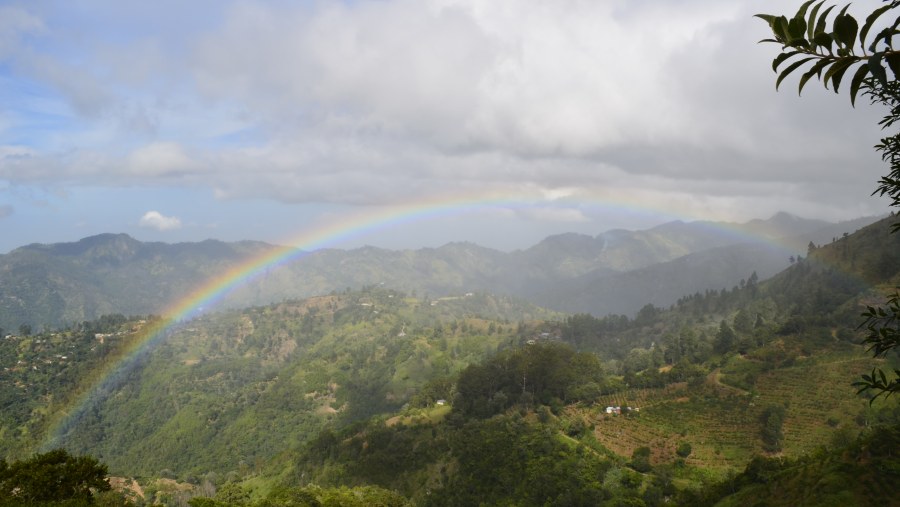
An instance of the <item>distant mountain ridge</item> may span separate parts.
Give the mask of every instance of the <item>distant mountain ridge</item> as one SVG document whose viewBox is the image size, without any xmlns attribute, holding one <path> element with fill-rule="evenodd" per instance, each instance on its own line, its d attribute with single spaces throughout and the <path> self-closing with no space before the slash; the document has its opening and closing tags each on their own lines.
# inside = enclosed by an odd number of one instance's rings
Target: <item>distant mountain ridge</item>
<svg viewBox="0 0 900 507">
<path fill-rule="evenodd" d="M 743 241 L 725 244 L 691 252 L 683 256 L 621 272 L 600 270 L 567 280 L 528 296 L 534 303 L 553 308 L 563 308 L 569 312 L 591 313 L 596 315 L 617 314 L 633 315 L 641 305 L 667 306 L 682 296 L 714 289 L 732 288 L 755 272 L 761 280 L 771 277 L 789 266 L 791 257 L 806 256 L 810 241 L 816 245 L 827 244 L 847 233 L 851 233 L 874 222 L 871 217 L 833 224 L 816 220 L 806 220 L 780 212 L 768 221 L 754 220 L 744 224 L 717 224 L 705 222 L 695 223 L 711 227 L 725 227 Z M 659 227 L 670 233 L 692 226 L 681 222 L 673 222 Z M 708 244 L 716 245 L 712 239 Z"/>
<path fill-rule="evenodd" d="M 477 291 L 516 295 L 558 311 L 632 314 L 645 303 L 666 306 L 682 295 L 713 288 L 731 287 L 754 271 L 763 279 L 788 266 L 788 256 L 805 254 L 807 243 L 822 244 L 877 220 L 872 217 L 836 224 L 779 213 L 768 220 L 755 220 L 742 224 L 674 221 L 643 231 L 612 230 L 593 236 L 571 233 L 550 236 L 530 248 L 507 253 L 470 243 L 449 243 L 441 247 L 396 251 L 368 246 L 351 250 L 328 249 L 307 253 L 288 265 L 274 266 L 233 290 L 223 304 L 231 307 L 252 306 L 380 283 L 399 290 L 437 296 Z M 133 315 L 160 313 L 172 302 L 184 298 L 205 281 L 248 261 L 274 251 L 278 246 L 251 241 L 229 243 L 213 240 L 191 243 L 141 242 L 125 234 L 103 234 L 68 243 L 26 245 L 0 256 L 0 328 L 14 330 L 24 323 L 33 327 L 54 327 L 114 313 Z"/>
</svg>

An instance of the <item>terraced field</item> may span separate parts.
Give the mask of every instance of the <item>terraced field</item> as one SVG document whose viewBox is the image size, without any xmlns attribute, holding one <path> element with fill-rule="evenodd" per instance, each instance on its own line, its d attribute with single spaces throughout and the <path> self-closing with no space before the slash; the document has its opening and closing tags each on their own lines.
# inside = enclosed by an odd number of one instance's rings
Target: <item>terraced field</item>
<svg viewBox="0 0 900 507">
<path fill-rule="evenodd" d="M 595 409 L 595 436 L 602 443 L 618 454 L 630 456 L 634 449 L 643 446 L 650 447 L 652 463 L 671 463 L 676 459 L 675 450 L 679 442 L 689 442 L 694 452 L 685 460 L 688 464 L 715 468 L 742 467 L 757 448 L 758 416 L 751 398 L 707 384 L 703 386 L 660 389 L 634 394 L 634 407 L 641 410 L 624 415 L 607 415 L 599 404 Z"/>
<path fill-rule="evenodd" d="M 852 357 L 834 360 L 830 358 L 823 361 L 808 359 L 791 368 L 773 371 L 760 376 L 756 384 L 758 395 L 755 403 L 761 407 L 777 404 L 785 405 L 787 409 L 784 427 L 784 448 L 786 453 L 793 455 L 809 452 L 827 442 L 833 432 L 833 427 L 842 424 L 855 424 L 855 419 L 868 405 L 868 401 L 855 395 L 856 391 L 851 384 L 862 373 L 868 372 L 875 366 L 884 363 L 869 357 Z"/>
<path fill-rule="evenodd" d="M 693 453 L 685 460 L 687 464 L 711 469 L 721 474 L 730 469 L 742 469 L 753 455 L 764 453 L 760 436 L 762 412 L 770 405 L 786 406 L 783 453 L 789 456 L 802 455 L 828 443 L 837 426 L 845 425 L 856 426 L 858 417 L 868 405 L 868 401 L 856 395 L 851 383 L 863 372 L 869 371 L 878 361 L 862 355 L 822 356 L 799 360 L 794 366 L 760 373 L 752 392 L 721 384 L 719 371 L 712 372 L 702 385 L 675 384 L 659 389 L 635 389 L 603 397 L 587 411 L 587 416 L 594 425 L 595 438 L 614 453 L 627 457 L 639 446 L 650 447 L 652 463 L 672 463 L 676 458 L 675 449 L 680 442 L 690 442 Z M 619 406 L 640 409 L 618 415 L 605 413 L 606 406 Z"/>
</svg>

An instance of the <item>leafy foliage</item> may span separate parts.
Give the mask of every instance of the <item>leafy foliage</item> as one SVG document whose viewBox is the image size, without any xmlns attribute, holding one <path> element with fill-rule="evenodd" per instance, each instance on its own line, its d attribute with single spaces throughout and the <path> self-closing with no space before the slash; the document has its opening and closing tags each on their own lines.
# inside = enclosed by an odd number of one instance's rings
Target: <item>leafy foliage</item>
<svg viewBox="0 0 900 507">
<path fill-rule="evenodd" d="M 278 488 L 259 500 L 251 501 L 249 494 L 236 484 L 230 483 L 225 495 L 221 489 L 213 498 L 199 496 L 190 499 L 187 504 L 191 507 L 371 507 L 406 507 L 410 504 L 404 497 L 392 491 L 375 486 L 345 487 L 324 488 L 314 485 L 304 487 Z"/>
<path fill-rule="evenodd" d="M 786 412 L 784 406 L 774 405 L 770 405 L 764 411 L 761 417 L 761 421 L 762 425 L 761 434 L 764 449 L 769 452 L 777 452 L 781 450 L 784 436 L 783 432 L 783 428 Z"/>
<path fill-rule="evenodd" d="M 890 200 L 892 207 L 900 207 L 900 134 L 895 134 L 881 139 L 880 143 L 875 146 L 876 150 L 882 152 L 882 159 L 889 164 L 889 172 L 879 180 L 873 195 L 887 196 Z M 877 104 L 887 108 L 888 112 L 878 124 L 884 129 L 892 128 L 900 118 L 900 83 L 896 80 L 896 72 L 894 80 L 868 80 L 866 83 L 868 87 L 867 92 L 873 104 Z M 900 221 L 893 226 L 893 233 L 900 229 Z"/>
<path fill-rule="evenodd" d="M 830 84 L 837 94 L 843 77 L 852 67 L 856 66 L 850 86 L 850 102 L 855 102 L 856 96 L 869 74 L 883 84 L 888 83 L 887 68 L 896 76 L 900 70 L 900 54 L 893 49 L 893 39 L 900 21 L 900 16 L 893 23 L 876 34 L 867 47 L 866 38 L 876 22 L 882 15 L 900 5 L 900 1 L 891 1 L 873 11 L 862 25 L 851 15 L 847 13 L 849 5 L 840 10 L 831 22 L 832 28 L 828 30 L 828 17 L 835 6 L 829 6 L 819 13 L 826 1 L 807 0 L 792 18 L 763 14 L 756 15 L 769 23 L 774 39 L 763 40 L 783 45 L 782 53 L 773 60 L 772 69 L 777 72 L 781 65 L 790 62 L 779 74 L 776 83 L 776 89 L 786 77 L 796 70 L 808 64 L 808 68 L 800 79 L 798 88 L 801 92 L 806 83 L 816 75 L 827 88 Z"/>
<path fill-rule="evenodd" d="M 348 485 L 373 484 L 401 492 L 418 505 L 600 505 L 605 500 L 615 497 L 638 498 L 640 481 L 632 471 L 622 469 L 606 454 L 595 450 L 588 435 L 579 439 L 569 436 L 553 416 L 544 424 L 514 412 L 485 419 L 467 418 L 455 421 L 450 418 L 435 422 L 385 425 L 383 421 L 375 420 L 337 434 L 325 433 L 305 447 L 295 460 L 293 481 L 312 480 L 322 483 Z M 607 473 L 614 469 L 618 471 L 610 477 Z"/>
<path fill-rule="evenodd" d="M 633 469 L 639 472 L 646 473 L 652 469 L 650 462 L 651 451 L 649 447 L 643 446 L 634 450 L 632 454 L 632 458 L 629 464 Z"/>
<path fill-rule="evenodd" d="M 453 401 L 454 411 L 469 416 L 484 418 L 501 412 L 518 403 L 550 405 L 554 403 L 560 405 L 582 400 L 590 400 L 599 395 L 604 379 L 602 367 L 597 357 L 589 353 L 579 353 L 565 344 L 552 343 L 537 343 L 521 348 L 502 351 L 482 365 L 471 365 L 462 372 L 457 383 L 457 394 Z"/>
<path fill-rule="evenodd" d="M 493 418 L 483 421 L 472 421 L 453 434 L 451 441 L 460 468 L 443 489 L 431 495 L 429 505 L 472 505 L 483 504 L 540 505 L 598 505 L 611 494 L 605 491 L 600 481 L 610 465 L 580 446 L 573 449 L 557 439 L 553 433 L 544 428 L 528 424 L 519 416 Z"/>
<path fill-rule="evenodd" d="M 692 445 L 688 442 L 682 442 L 678 444 L 676 452 L 677 455 L 683 458 L 687 458 L 692 452 Z"/>
<path fill-rule="evenodd" d="M 883 357 L 895 351 L 900 345 L 900 293 L 895 292 L 888 300 L 886 307 L 878 307 L 868 306 L 863 315 L 867 320 L 860 326 L 868 329 L 868 334 L 864 342 L 869 345 L 869 349 L 875 357 Z M 881 368 L 874 368 L 870 375 L 863 375 L 861 381 L 853 383 L 860 388 L 860 393 L 870 390 L 875 390 L 876 394 L 871 401 L 883 395 L 887 397 L 900 391 L 900 369 L 893 369 L 894 377 L 887 376 Z"/>
<path fill-rule="evenodd" d="M 287 447 L 301 444 L 327 428 L 341 428 L 380 413 L 391 413 L 414 401 L 421 403 L 437 392 L 419 392 L 430 382 L 456 375 L 461 369 L 519 341 L 517 326 L 505 319 L 520 309 L 506 299 L 480 295 L 429 304 L 394 291 L 373 287 L 360 291 L 208 315 L 182 325 L 131 368 L 119 375 L 104 397 L 98 397 L 62 435 L 61 440 L 72 452 L 91 452 L 105 460 L 115 472 L 153 476 L 168 468 L 174 477 L 201 476 L 209 473 L 245 475 L 259 470 Z M 45 411 L 59 409 L 37 395 L 33 406 Z M 11 438 L 9 442 L 27 448 L 35 443 Z M 37 439 L 41 440 L 44 423 L 34 426 Z M 23 411 L 22 417 L 31 421 L 34 410 Z M 450 399 L 452 394 L 443 390 L 438 397 Z"/>
<path fill-rule="evenodd" d="M 64 450 L 58 449 L 41 454 L 37 454 L 29 459 L 8 464 L 0 459 L 0 505 L 38 505 L 69 501 L 88 503 L 92 500 L 94 492 L 110 491 L 110 485 L 106 477 L 107 467 L 90 456 L 72 456 Z"/>
<path fill-rule="evenodd" d="M 103 369 L 119 360 L 124 352 L 133 341 L 138 330 L 147 323 L 147 319 L 127 319 L 120 315 L 110 315 L 91 322 L 85 322 L 57 332 L 46 332 L 30 336 L 8 335 L 0 339 L 0 408 L 0 430 L 6 434 L 0 441 L 0 451 L 11 457 L 24 457 L 38 448 L 46 432 L 54 420 L 54 411 L 77 399 Z"/>
<path fill-rule="evenodd" d="M 866 47 L 866 38 L 881 16 L 900 7 L 900 0 L 890 0 L 870 13 L 861 27 L 856 19 L 846 12 L 849 5 L 840 10 L 832 22 L 832 31 L 828 32 L 828 15 L 835 6 L 830 6 L 818 14 L 825 1 L 810 0 L 803 3 L 795 15 L 789 21 L 786 17 L 763 14 L 756 15 L 768 22 L 774 37 L 765 41 L 782 44 L 782 52 L 773 60 L 772 69 L 777 72 L 781 64 L 792 61 L 779 75 L 776 81 L 776 89 L 790 73 L 806 64 L 811 65 L 799 80 L 799 92 L 813 75 L 819 77 L 827 89 L 829 82 L 837 94 L 843 76 L 850 68 L 856 66 L 849 92 L 852 105 L 861 89 L 871 97 L 872 102 L 887 107 L 888 113 L 879 124 L 884 129 L 891 128 L 900 117 L 900 53 L 893 48 L 893 38 L 900 33 L 900 16 L 879 31 Z M 869 332 L 865 340 L 877 358 L 900 346 L 900 324 L 897 320 L 899 293 L 895 291 L 887 303 L 887 309 L 869 306 L 862 316 L 866 319 L 862 326 Z M 873 193 L 890 197 L 892 207 L 900 207 L 900 132 L 882 139 L 876 147 L 889 166 L 888 174 L 882 177 Z M 892 375 L 877 367 L 854 384 L 863 392 L 871 390 L 880 395 L 888 396 L 900 390 L 900 369 L 895 369 Z M 900 231 L 900 221 L 892 225 L 892 232 Z"/>
</svg>

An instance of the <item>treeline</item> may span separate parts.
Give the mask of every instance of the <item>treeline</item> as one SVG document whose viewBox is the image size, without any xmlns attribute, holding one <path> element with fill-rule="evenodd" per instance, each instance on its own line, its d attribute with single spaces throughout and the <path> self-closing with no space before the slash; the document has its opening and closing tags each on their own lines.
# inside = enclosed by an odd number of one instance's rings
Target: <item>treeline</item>
<svg viewBox="0 0 900 507">
<path fill-rule="evenodd" d="M 107 467 L 91 456 L 73 456 L 61 448 L 44 453 L 36 454 L 30 458 L 8 463 L 0 458 L 0 507 L 52 506 L 65 506 L 74 507 L 94 505 L 99 497 L 104 505 L 111 507 L 128 505 L 122 495 L 112 491 L 107 476 Z"/>
<path fill-rule="evenodd" d="M 557 407 L 583 400 L 593 400 L 603 392 L 605 380 L 601 363 L 597 356 L 591 353 L 577 352 L 566 344 L 551 342 L 530 344 L 520 348 L 504 350 L 498 353 L 485 362 L 468 366 L 459 376 L 453 401 L 453 412 L 469 417 L 484 418 L 504 411 L 516 404 L 522 404 L 526 406 L 545 405 Z"/>
<path fill-rule="evenodd" d="M 674 493 L 670 475 L 642 475 L 601 447 L 594 439 L 590 427 L 555 416 L 545 407 L 541 407 L 536 420 L 528 410 L 513 410 L 484 419 L 462 416 L 435 422 L 385 424 L 384 420 L 373 420 L 336 433 L 326 430 L 296 455 L 291 467 L 292 475 L 284 487 L 295 488 L 313 483 L 328 487 L 373 485 L 400 493 L 417 506 L 512 505 L 524 506 L 663 505 L 665 492 Z"/>
<path fill-rule="evenodd" d="M 328 506 L 341 507 L 406 507 L 410 505 L 407 499 L 395 492 L 375 486 L 343 487 L 321 487 L 314 485 L 302 487 L 278 488 L 261 499 L 252 500 L 248 492 L 235 483 L 230 483 L 216 492 L 214 497 L 195 496 L 187 501 L 189 507 L 324 507 Z"/>
</svg>

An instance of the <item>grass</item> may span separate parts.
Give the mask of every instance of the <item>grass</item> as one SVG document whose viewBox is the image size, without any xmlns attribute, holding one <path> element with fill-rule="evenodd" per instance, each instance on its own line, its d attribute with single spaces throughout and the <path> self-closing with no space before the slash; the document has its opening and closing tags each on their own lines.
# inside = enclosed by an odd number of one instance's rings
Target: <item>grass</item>
<svg viewBox="0 0 900 507">
<path fill-rule="evenodd" d="M 429 424 L 434 425 L 438 423 L 446 417 L 451 412 L 452 408 L 450 405 L 444 405 L 425 408 L 408 410 L 405 414 L 392 417 L 385 421 L 385 425 L 392 426 L 398 424 L 406 425 L 423 424 Z"/>
</svg>

